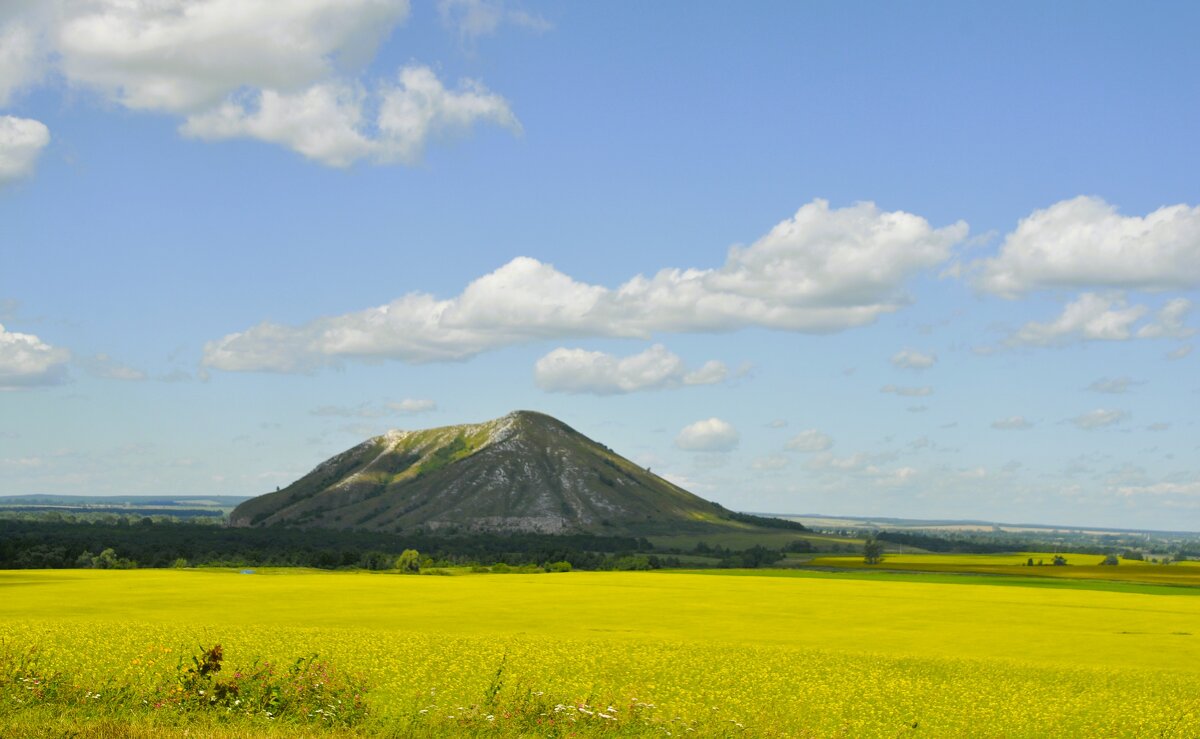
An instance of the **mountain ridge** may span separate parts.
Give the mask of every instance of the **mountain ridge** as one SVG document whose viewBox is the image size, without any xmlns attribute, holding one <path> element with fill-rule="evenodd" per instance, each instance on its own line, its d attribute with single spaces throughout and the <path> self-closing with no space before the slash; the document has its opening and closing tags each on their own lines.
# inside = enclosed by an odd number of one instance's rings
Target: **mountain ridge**
<svg viewBox="0 0 1200 739">
<path fill-rule="evenodd" d="M 628 460 L 557 419 L 534 411 L 515 411 L 492 421 L 412 431 L 391 431 L 365 441 L 317 465 L 311 472 L 282 490 L 254 498 L 238 506 L 230 515 L 231 526 L 280 525 L 401 532 L 468 533 L 477 531 L 541 533 L 649 533 L 664 531 L 753 528 L 751 520 L 695 495 Z"/>
</svg>

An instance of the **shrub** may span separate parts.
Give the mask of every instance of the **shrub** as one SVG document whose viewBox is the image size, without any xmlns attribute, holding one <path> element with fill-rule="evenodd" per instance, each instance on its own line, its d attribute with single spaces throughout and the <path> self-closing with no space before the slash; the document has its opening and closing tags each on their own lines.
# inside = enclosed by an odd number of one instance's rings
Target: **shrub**
<svg viewBox="0 0 1200 739">
<path fill-rule="evenodd" d="M 338 673 L 328 662 L 318 661 L 316 654 L 298 659 L 289 667 L 281 669 L 269 662 L 255 661 L 249 669 L 235 671 L 226 679 L 216 678 L 223 668 L 224 652 L 219 643 L 192 657 L 190 666 L 186 666 L 180 658 L 178 684 L 154 704 L 159 708 L 174 704 L 181 710 L 219 709 L 280 720 L 313 721 L 343 726 L 353 726 L 366 718 L 365 685 L 361 680 Z"/>
<path fill-rule="evenodd" d="M 881 563 L 884 559 L 884 544 L 873 536 L 865 540 L 863 547 L 863 558 L 865 564 L 872 565 Z"/>
<path fill-rule="evenodd" d="M 402 573 L 409 574 L 414 574 L 420 572 L 420 555 L 418 551 L 413 549 L 405 549 L 395 561 L 395 568 Z"/>
</svg>

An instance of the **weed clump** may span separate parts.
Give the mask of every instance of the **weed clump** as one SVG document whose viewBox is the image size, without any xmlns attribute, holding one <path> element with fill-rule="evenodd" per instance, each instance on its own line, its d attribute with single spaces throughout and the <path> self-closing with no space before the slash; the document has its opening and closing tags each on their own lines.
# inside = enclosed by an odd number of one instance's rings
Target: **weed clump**
<svg viewBox="0 0 1200 739">
<path fill-rule="evenodd" d="M 255 661 L 249 668 L 225 672 L 223 677 L 217 676 L 223 671 L 224 651 L 219 643 L 209 648 L 200 647 L 200 653 L 191 657 L 191 665 L 185 664 L 181 658 L 178 668 L 178 685 L 155 703 L 156 707 L 176 706 L 181 710 L 223 709 L 227 713 L 241 713 L 273 720 L 298 721 L 315 721 L 342 726 L 354 726 L 367 717 L 366 686 L 362 681 L 337 671 L 330 663 L 318 660 L 316 654 L 298 659 L 283 669 L 268 661 Z"/>
<path fill-rule="evenodd" d="M 188 723 L 202 716 L 222 723 L 236 719 L 304 724 L 318 724 L 346 728 L 360 725 L 368 716 L 365 681 L 339 671 L 315 654 L 281 667 L 269 661 L 257 660 L 247 668 L 226 669 L 224 648 L 218 643 L 201 649 L 187 661 L 181 656 L 173 676 L 165 673 L 162 680 L 138 684 L 113 679 L 102 685 L 87 685 L 40 666 L 36 648 L 20 651 L 8 646 L 0 649 L 0 718 L 10 709 L 56 711 L 92 718 L 142 715 L 158 724 Z"/>
</svg>

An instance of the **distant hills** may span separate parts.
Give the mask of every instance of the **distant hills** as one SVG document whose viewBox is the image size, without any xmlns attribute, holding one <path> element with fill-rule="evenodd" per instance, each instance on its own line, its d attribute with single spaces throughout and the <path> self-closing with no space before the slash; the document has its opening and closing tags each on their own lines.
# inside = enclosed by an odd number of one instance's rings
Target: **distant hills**
<svg viewBox="0 0 1200 739">
<path fill-rule="evenodd" d="M 0 496 L 0 513 L 10 513 L 113 514 L 129 516 L 168 516 L 176 518 L 220 518 L 248 498 L 243 496 L 203 495 L 117 495 L 97 496 L 41 494 Z"/>
<path fill-rule="evenodd" d="M 693 494 L 639 466 L 548 415 L 521 410 L 492 421 L 416 431 L 395 431 L 372 438 L 326 461 L 286 488 L 243 502 L 229 516 L 233 526 L 292 526 L 403 532 L 453 533 L 488 532 L 641 534 L 748 530 L 785 527 L 803 531 L 801 524 L 735 513 Z"/>
</svg>

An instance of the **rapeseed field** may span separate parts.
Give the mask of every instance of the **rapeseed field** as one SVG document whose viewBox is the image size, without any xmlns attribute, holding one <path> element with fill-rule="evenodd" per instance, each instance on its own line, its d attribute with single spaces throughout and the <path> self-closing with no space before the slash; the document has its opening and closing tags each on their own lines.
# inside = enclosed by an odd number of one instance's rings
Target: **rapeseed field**
<svg viewBox="0 0 1200 739">
<path fill-rule="evenodd" d="M 819 578 L 726 577 L 667 573 L 582 573 L 437 577 L 294 571 L 139 571 L 0 572 L 0 665 L 4 668 L 0 722 L 6 735 L 241 735 L 518 736 L 624 735 L 629 736 L 1195 736 L 1200 735 L 1200 597 L 1173 595 Z M 211 667 L 217 643 L 221 668 Z"/>
</svg>

